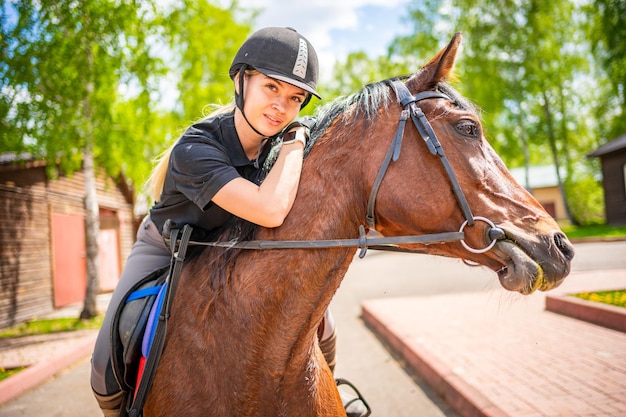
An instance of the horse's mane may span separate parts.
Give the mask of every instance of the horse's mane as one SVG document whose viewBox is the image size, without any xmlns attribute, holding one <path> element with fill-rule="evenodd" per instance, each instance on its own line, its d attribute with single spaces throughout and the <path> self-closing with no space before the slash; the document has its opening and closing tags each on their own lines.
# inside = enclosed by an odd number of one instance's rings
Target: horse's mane
<svg viewBox="0 0 626 417">
<path fill-rule="evenodd" d="M 390 101 L 395 100 L 389 87 L 391 82 L 397 80 L 406 80 L 410 76 L 399 76 L 368 84 L 356 93 L 346 96 L 342 96 L 319 108 L 316 113 L 317 120 L 311 132 L 311 141 L 307 147 L 307 151 L 340 116 L 347 121 L 363 120 L 367 126 L 374 122 L 380 109 L 387 109 Z M 451 86 L 444 82 L 440 82 L 435 89 L 449 96 L 452 102 L 459 108 L 478 114 L 479 112 L 476 106 L 460 94 Z"/>
<path fill-rule="evenodd" d="M 339 97 L 331 102 L 319 108 L 316 113 L 317 119 L 316 123 L 312 130 L 311 135 L 313 142 L 323 135 L 333 122 L 341 116 L 342 118 L 355 120 L 361 118 L 368 124 L 374 122 L 378 113 L 381 108 L 387 108 L 389 102 L 392 98 L 392 92 L 388 84 L 389 79 L 365 85 L 361 90 L 353 94 Z"/>
<path fill-rule="evenodd" d="M 310 138 L 305 149 L 305 159 L 312 147 L 323 135 L 329 127 L 337 121 L 342 120 L 346 123 L 353 123 L 357 120 L 361 120 L 365 129 L 374 123 L 381 109 L 388 109 L 390 100 L 395 100 L 392 89 L 388 87 L 391 80 L 405 80 L 409 76 L 400 76 L 368 84 L 359 91 L 353 94 L 339 97 L 317 109 L 315 116 L 316 120 L 310 132 Z M 232 262 L 243 249 L 203 247 L 202 251 L 194 247 L 191 255 L 195 256 L 201 251 L 209 263 L 209 270 L 213 271 L 211 286 L 215 288 L 222 286 L 229 275 L 225 266 Z M 220 228 L 203 236 L 204 240 L 237 242 L 255 239 L 258 226 L 241 218 L 232 216 L 230 220 Z M 448 84 L 442 82 L 437 85 L 438 90 L 450 97 L 457 107 L 470 111 L 478 112 L 475 106 Z M 271 144 L 272 148 L 262 168 L 261 178 L 265 178 L 276 161 L 281 144 L 278 139 Z"/>
</svg>

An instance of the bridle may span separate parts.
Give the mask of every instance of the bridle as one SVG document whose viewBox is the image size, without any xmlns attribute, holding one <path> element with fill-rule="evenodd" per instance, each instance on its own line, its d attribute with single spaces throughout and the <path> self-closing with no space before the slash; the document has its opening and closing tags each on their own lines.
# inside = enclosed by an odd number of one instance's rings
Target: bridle
<svg viewBox="0 0 626 417">
<path fill-rule="evenodd" d="M 403 81 L 395 79 L 388 81 L 403 108 L 397 130 L 370 192 L 366 216 L 369 231 L 367 234 L 363 225 L 359 225 L 359 237 L 350 239 L 306 240 L 283 240 L 279 241 L 265 240 L 207 242 L 190 241 L 189 244 L 216 247 L 248 249 L 309 249 L 343 247 L 359 247 L 359 258 L 364 257 L 368 249 L 395 251 L 407 251 L 395 245 L 420 243 L 426 245 L 459 241 L 465 249 L 473 253 L 484 253 L 491 249 L 497 241 L 504 238 L 504 231 L 487 218 L 473 215 L 466 198 L 438 139 L 424 113 L 417 103 L 430 99 L 444 99 L 450 102 L 454 102 L 448 95 L 436 90 L 425 91 L 412 95 Z M 451 183 L 453 192 L 465 219 L 458 232 L 448 232 L 433 234 L 385 237 L 375 230 L 375 204 L 378 191 L 387 170 L 391 163 L 399 158 L 406 121 L 411 119 L 431 154 L 438 156 Z M 488 237 L 492 240 L 486 247 L 478 249 L 469 246 L 464 240 L 465 236 L 464 231 L 465 227 L 474 225 L 476 221 L 483 221 L 489 225 Z"/>
<path fill-rule="evenodd" d="M 397 79 L 388 81 L 403 108 L 396 133 L 376 178 L 369 197 L 366 218 L 370 236 L 382 236 L 376 231 L 375 222 L 375 203 L 377 194 L 387 169 L 392 161 L 396 161 L 400 155 L 400 151 L 406 120 L 410 117 L 413 123 L 426 145 L 430 153 L 438 156 L 450 181 L 454 195 L 465 219 L 459 231 L 463 236 L 458 239 L 465 249 L 473 253 L 483 253 L 491 249 L 497 241 L 504 238 L 504 231 L 487 218 L 479 216 L 473 216 L 470 207 L 451 166 L 436 135 L 424 113 L 417 103 L 429 99 L 444 99 L 450 102 L 455 102 L 448 95 L 436 90 L 421 91 L 413 96 L 403 82 Z M 488 224 L 489 228 L 488 234 L 491 241 L 485 248 L 477 249 L 469 246 L 465 241 L 463 232 L 465 227 L 474 225 L 476 220 L 482 221 Z"/>
<path fill-rule="evenodd" d="M 370 231 L 375 231 L 375 202 L 379 187 L 391 162 L 399 158 L 406 120 L 410 117 L 432 155 L 437 155 L 442 163 L 450 180 L 454 194 L 468 225 L 474 225 L 474 219 L 469 205 L 439 141 L 424 113 L 417 103 L 424 100 L 440 98 L 453 102 L 450 97 L 438 91 L 423 91 L 413 96 L 404 83 L 398 80 L 394 80 L 389 82 L 403 108 L 398 128 L 372 188 L 368 202 L 366 219 Z"/>
</svg>

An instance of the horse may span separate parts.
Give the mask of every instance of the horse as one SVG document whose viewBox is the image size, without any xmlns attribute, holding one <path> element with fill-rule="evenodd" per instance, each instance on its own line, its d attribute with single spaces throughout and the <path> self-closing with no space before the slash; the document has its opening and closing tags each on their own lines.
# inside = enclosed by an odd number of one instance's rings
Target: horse
<svg viewBox="0 0 626 417">
<path fill-rule="evenodd" d="M 231 225 L 219 239 L 228 242 L 252 239 L 257 242 L 309 242 L 313 245 L 273 246 L 263 249 L 201 247 L 184 265 L 171 312 L 171 318 L 164 349 L 144 410 L 145 417 L 172 416 L 346 416 L 335 380 L 318 346 L 317 329 L 359 246 L 363 252 L 371 242 L 382 242 L 379 248 L 454 257 L 493 269 L 504 289 L 529 294 L 537 290 L 547 291 L 559 285 L 569 273 L 574 250 L 558 225 L 529 192 L 516 182 L 485 138 L 476 108 L 448 84 L 462 37 L 458 32 L 436 56 L 414 74 L 369 84 L 360 91 L 327 104 L 319 110 L 304 162 L 298 194 L 291 212 L 280 227 L 270 228 Z M 316 247 L 313 243 L 335 241 L 349 243 Z M 415 239 L 393 239 L 405 235 Z"/>
</svg>

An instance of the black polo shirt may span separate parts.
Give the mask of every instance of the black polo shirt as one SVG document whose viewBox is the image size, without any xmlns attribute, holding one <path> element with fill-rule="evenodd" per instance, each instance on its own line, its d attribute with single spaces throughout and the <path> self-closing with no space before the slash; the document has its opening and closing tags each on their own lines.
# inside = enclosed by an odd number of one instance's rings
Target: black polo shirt
<svg viewBox="0 0 626 417">
<path fill-rule="evenodd" d="M 258 184 L 262 182 L 261 168 L 270 150 L 269 139 L 261 150 L 257 163 L 250 161 L 246 155 L 236 132 L 234 122 L 234 111 L 203 120 L 189 127 L 174 146 L 171 155 L 160 200 L 150 209 L 150 217 L 162 233 L 164 222 L 171 218 L 177 225 L 190 224 L 210 231 L 223 225 L 232 215 L 212 202 L 213 196 L 227 183 L 238 177 L 243 177 Z"/>
</svg>

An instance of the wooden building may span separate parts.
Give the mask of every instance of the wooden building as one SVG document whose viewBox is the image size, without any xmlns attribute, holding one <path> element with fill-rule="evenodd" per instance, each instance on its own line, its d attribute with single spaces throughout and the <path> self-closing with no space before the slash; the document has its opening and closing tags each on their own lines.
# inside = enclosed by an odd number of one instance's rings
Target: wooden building
<svg viewBox="0 0 626 417">
<path fill-rule="evenodd" d="M 518 183 L 519 183 L 529 190 L 549 214 L 556 220 L 567 220 L 567 214 L 562 193 L 558 185 L 556 170 L 554 165 L 545 165 L 543 166 L 530 166 L 528 174 L 528 183 L 527 185 L 525 168 L 514 168 L 509 170 Z M 563 175 L 565 171 L 561 171 Z"/>
<path fill-rule="evenodd" d="M 599 157 L 601 161 L 605 207 L 606 223 L 610 225 L 626 225 L 626 134 L 626 133 L 603 145 L 588 155 L 590 157 Z"/>
<path fill-rule="evenodd" d="M 70 176 L 62 175 L 56 179 L 48 179 L 46 175 L 46 165 L 42 160 L 16 164 L 12 155 L 0 155 L 0 329 L 51 312 L 57 308 L 84 300 L 86 285 L 84 179 L 83 172 L 76 172 Z M 135 238 L 132 193 L 123 181 L 114 180 L 105 176 L 99 176 L 97 180 L 97 197 L 100 209 L 99 253 L 100 257 L 100 282 L 102 291 L 110 291 L 115 287 L 124 261 L 128 255 Z"/>
</svg>

